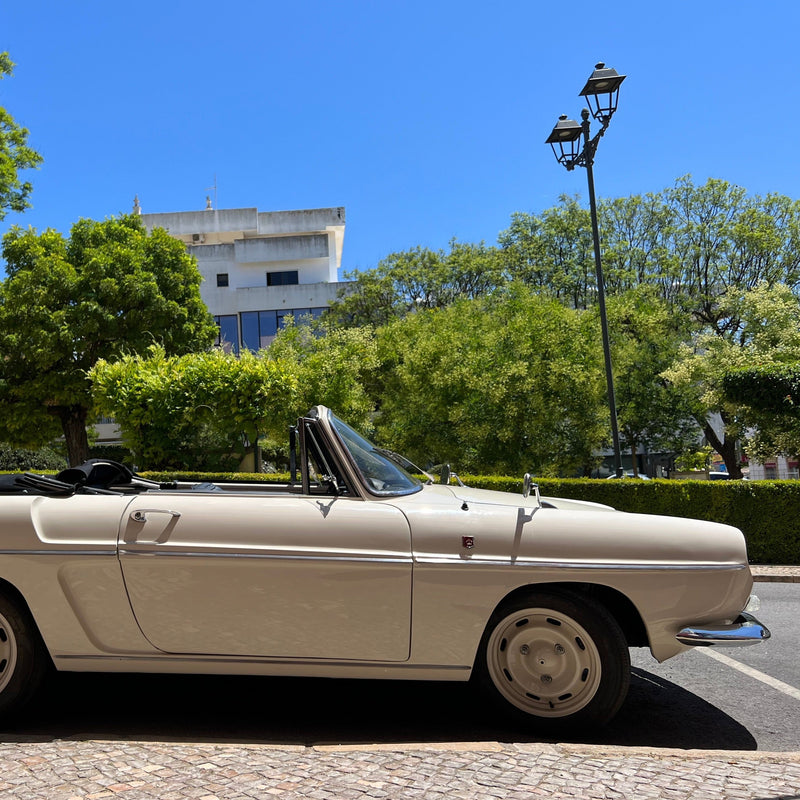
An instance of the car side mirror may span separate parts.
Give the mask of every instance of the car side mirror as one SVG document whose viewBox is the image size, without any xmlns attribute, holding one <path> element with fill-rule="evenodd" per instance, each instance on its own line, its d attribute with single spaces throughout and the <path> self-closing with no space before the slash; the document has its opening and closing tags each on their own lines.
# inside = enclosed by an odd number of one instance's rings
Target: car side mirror
<svg viewBox="0 0 800 800">
<path fill-rule="evenodd" d="M 523 480 L 523 497 L 527 498 L 533 489 L 538 505 L 541 505 L 541 499 L 538 484 L 534 482 L 530 473 L 525 473 Z"/>
</svg>

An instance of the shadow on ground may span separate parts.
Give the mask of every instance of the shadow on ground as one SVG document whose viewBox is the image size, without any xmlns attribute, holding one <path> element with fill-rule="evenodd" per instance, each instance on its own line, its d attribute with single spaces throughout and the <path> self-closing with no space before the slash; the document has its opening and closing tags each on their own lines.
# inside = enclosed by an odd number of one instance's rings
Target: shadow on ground
<svg viewBox="0 0 800 800">
<path fill-rule="evenodd" d="M 545 742 L 554 741 L 613 745 L 746 750 L 756 749 L 755 739 L 741 724 L 690 692 L 645 670 L 633 668 L 630 694 L 616 719 L 599 733 L 579 732 L 550 738 L 544 733 L 510 723 L 483 707 L 476 689 L 469 684 L 386 681 L 360 681 L 288 678 L 106 674 L 56 674 L 37 698 L 12 725 L 0 723 L 0 742 L 63 739 L 100 739 L 256 743 L 300 745 L 383 743 L 429 743 L 468 741 Z"/>
</svg>

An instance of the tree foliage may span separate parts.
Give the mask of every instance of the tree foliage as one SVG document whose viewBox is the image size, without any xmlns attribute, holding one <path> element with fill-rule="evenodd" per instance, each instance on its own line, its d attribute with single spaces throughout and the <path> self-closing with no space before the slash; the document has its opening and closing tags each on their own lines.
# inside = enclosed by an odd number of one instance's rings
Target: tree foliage
<svg viewBox="0 0 800 800">
<path fill-rule="evenodd" d="M 671 313 L 668 304 L 655 293 L 651 287 L 644 286 L 609 298 L 608 317 L 612 340 L 612 355 L 620 437 L 623 444 L 634 457 L 642 445 L 647 451 L 684 452 L 696 445 L 700 431 L 696 418 L 703 413 L 690 396 L 667 381 L 662 373 L 671 366 L 681 342 L 687 336 L 686 319 L 682 316 Z M 637 459 L 633 457 L 634 473 L 637 473 Z"/>
<path fill-rule="evenodd" d="M 722 384 L 722 392 L 727 401 L 742 406 L 746 423 L 751 427 L 746 444 L 747 454 L 763 461 L 776 455 L 797 456 L 800 452 L 800 360 L 789 363 L 752 366 L 724 373 Z"/>
<path fill-rule="evenodd" d="M 498 240 L 503 252 L 503 260 L 509 275 L 573 308 L 586 309 L 596 301 L 596 284 L 590 212 L 579 205 L 578 198 L 562 195 L 559 206 L 546 210 L 539 216 L 520 213 L 513 214 L 511 226 L 500 234 Z"/>
<path fill-rule="evenodd" d="M 664 302 L 686 346 L 679 354 L 670 324 L 664 331 L 683 367 L 668 375 L 685 373 L 687 353 L 700 355 L 701 350 L 733 352 L 744 345 L 741 332 L 754 329 L 740 314 L 747 313 L 747 305 L 731 300 L 752 290 L 782 286 L 795 292 L 800 284 L 800 203 L 781 195 L 753 196 L 725 181 L 712 179 L 697 187 L 688 175 L 660 193 L 601 201 L 598 209 L 606 285 L 612 308 L 615 297 L 645 290 Z M 594 306 L 597 289 L 595 274 L 589 268 L 591 234 L 589 216 L 570 198 L 562 198 L 560 206 L 538 215 L 514 215 L 511 227 L 499 236 L 509 272 L 578 309 Z M 651 422 L 646 438 L 652 447 L 652 430 L 669 428 L 675 421 L 671 402 L 650 404 L 649 400 L 668 400 L 669 386 L 659 390 L 657 373 L 647 370 L 655 394 L 630 384 L 630 378 L 644 375 L 637 365 L 656 364 L 647 354 L 625 353 L 633 346 L 624 329 L 611 324 L 611 336 L 617 343 L 614 354 L 621 420 L 631 421 L 631 408 L 624 398 L 639 396 L 636 429 L 649 415 Z M 742 430 L 733 408 L 723 408 L 716 392 L 719 376 L 712 368 L 705 381 L 707 391 L 683 380 L 671 396 L 683 395 L 710 442 L 723 456 L 732 474 L 738 473 L 736 441 Z M 704 366 L 693 373 L 699 383 L 706 375 Z M 625 426 L 630 447 L 632 429 Z M 714 367 L 710 358 L 702 364 Z"/>
<path fill-rule="evenodd" d="M 247 446 L 254 447 L 262 439 L 270 440 L 278 449 L 286 444 L 288 426 L 315 404 L 322 403 L 335 409 L 339 415 L 361 428 L 367 427 L 374 407 L 364 391 L 365 375 L 376 366 L 374 336 L 367 330 L 329 330 L 326 335 L 314 335 L 309 326 L 288 325 L 267 350 L 235 356 L 218 350 L 169 357 L 162 346 L 152 346 L 145 355 L 129 355 L 113 362 L 102 360 L 90 371 L 96 405 L 105 413 L 113 416 L 121 429 L 124 443 L 134 452 L 138 465 L 147 469 L 175 468 L 195 469 L 238 466 Z"/>
<path fill-rule="evenodd" d="M 306 325 L 289 325 L 281 330 L 269 350 L 270 356 L 289 365 L 298 385 L 295 401 L 288 411 L 294 419 L 305 413 L 315 404 L 322 404 L 336 410 L 338 416 L 362 430 L 370 430 L 375 403 L 370 393 L 374 372 L 379 366 L 377 343 L 373 329 L 369 327 L 351 329 L 338 327 L 325 322 L 316 328 Z"/>
<path fill-rule="evenodd" d="M 30 206 L 29 197 L 33 187 L 30 182 L 20 180 L 19 171 L 38 167 L 43 158 L 28 145 L 29 131 L 16 123 L 14 119 L 5 108 L 0 107 L 0 220 L 4 219 L 8 211 L 21 212 Z M 0 52 L 0 80 L 13 74 L 14 65 L 7 52 Z"/>
<path fill-rule="evenodd" d="M 100 410 L 114 417 L 122 432 L 123 442 L 133 453 L 138 465 L 147 469 L 176 468 L 196 469 L 225 464 L 226 457 L 235 466 L 242 459 L 246 444 L 256 443 L 261 435 L 284 433 L 296 403 L 297 381 L 291 370 L 278 360 L 244 351 L 239 357 L 217 350 L 169 357 L 162 345 L 150 346 L 146 355 L 128 355 L 113 362 L 100 359 L 90 372 L 95 401 Z"/>
<path fill-rule="evenodd" d="M 0 437 L 13 444 L 35 446 L 53 438 L 59 429 L 65 436 L 70 463 L 82 461 L 89 452 L 85 426 L 93 404 L 88 372 L 99 359 L 112 360 L 130 353 L 144 352 L 152 343 L 162 343 L 167 353 L 184 353 L 209 346 L 217 330 L 199 295 L 200 275 L 193 259 L 187 255 L 183 245 L 159 228 L 148 235 L 137 216 L 124 216 L 99 222 L 83 219 L 74 225 L 67 240 L 59 232 L 12 229 L 2 241 L 8 276 L 0 286 L 0 350 L 5 355 L 0 364 L 0 394 L 5 412 L 0 423 Z"/>
<path fill-rule="evenodd" d="M 693 397 L 701 411 L 699 422 L 703 425 L 708 441 L 723 458 L 732 477 L 742 477 L 734 444 L 746 436 L 748 417 L 744 404 L 724 392 L 724 382 L 726 374 L 757 364 L 765 366 L 800 360 L 800 329 L 797 324 L 800 313 L 800 300 L 788 287 L 781 285 L 769 286 L 763 284 L 753 289 L 742 291 L 732 287 L 719 302 L 720 319 L 728 321 L 723 327 L 708 327 L 689 344 L 682 344 L 674 364 L 663 374 L 687 397 Z M 714 414 L 721 424 L 714 425 Z"/>
<path fill-rule="evenodd" d="M 593 465 L 592 453 L 601 444 L 607 429 L 600 349 L 592 318 L 516 284 L 509 293 L 471 300 L 462 298 L 446 308 L 423 311 L 393 322 L 378 332 L 382 364 L 379 411 L 376 424 L 380 440 L 424 465 L 452 462 L 455 469 L 513 473 L 531 470 L 539 474 L 573 474 Z"/>
<path fill-rule="evenodd" d="M 418 247 L 408 251 L 390 254 L 373 270 L 345 274 L 354 284 L 344 289 L 328 311 L 328 319 L 333 323 L 346 326 L 380 326 L 419 310 L 446 307 L 460 298 L 474 298 L 492 291 L 506 280 L 498 250 L 483 245 L 462 244 L 453 239 L 448 253 Z"/>
<path fill-rule="evenodd" d="M 598 210 L 606 288 L 610 296 L 647 285 L 674 308 L 689 313 L 698 323 L 722 330 L 727 321 L 721 314 L 719 304 L 729 289 L 749 290 L 761 284 L 781 283 L 794 288 L 800 285 L 800 203 L 782 195 L 749 195 L 742 188 L 714 178 L 699 187 L 686 175 L 663 192 L 599 201 Z M 594 305 L 597 291 L 589 213 L 579 205 L 576 198 L 563 196 L 558 206 L 539 215 L 513 214 L 511 226 L 498 237 L 510 274 L 580 309 Z"/>
<path fill-rule="evenodd" d="M 800 203 L 782 195 L 756 196 L 724 180 L 710 179 L 699 186 L 687 175 L 662 192 L 600 201 L 600 227 L 621 435 L 627 449 L 697 449 L 696 434 L 700 429 L 724 458 L 732 474 L 738 470 L 736 440 L 742 433 L 741 412 L 719 397 L 720 366 L 771 348 L 762 334 L 750 340 L 755 331 L 781 325 L 782 305 L 762 302 L 763 319 L 760 328 L 745 298 L 789 296 L 800 288 Z M 361 273 L 330 311 L 330 318 L 344 325 L 374 325 L 385 352 L 400 372 L 423 357 L 418 353 L 395 363 L 392 349 L 405 339 L 405 327 L 396 323 L 418 315 L 427 322 L 408 322 L 408 330 L 425 325 L 427 337 L 443 337 L 439 347 L 460 352 L 480 345 L 453 341 L 450 329 L 438 328 L 429 312 L 447 310 L 465 299 L 502 302 L 520 282 L 539 295 L 574 310 L 596 310 L 597 288 L 589 211 L 574 197 L 562 196 L 558 205 L 539 214 L 513 214 L 509 228 L 499 234 L 498 248 L 451 243 L 450 253 L 419 248 L 387 257 L 375 270 Z M 371 392 L 380 409 L 413 404 L 410 394 L 429 390 L 420 375 L 419 385 L 373 382 Z M 478 326 L 462 335 L 486 339 L 490 334 Z M 418 345 L 420 351 L 437 346 L 425 340 Z M 431 429 L 420 421 L 409 425 Z M 431 360 L 429 369 L 438 369 L 438 362 Z"/>
</svg>

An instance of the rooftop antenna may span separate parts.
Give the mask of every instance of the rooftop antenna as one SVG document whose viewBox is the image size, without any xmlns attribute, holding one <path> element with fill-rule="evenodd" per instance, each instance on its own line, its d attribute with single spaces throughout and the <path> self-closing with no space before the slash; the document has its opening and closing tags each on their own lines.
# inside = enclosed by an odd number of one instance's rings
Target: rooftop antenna
<svg viewBox="0 0 800 800">
<path fill-rule="evenodd" d="M 213 206 L 212 207 L 210 197 L 207 196 L 206 210 L 212 210 L 218 208 L 217 195 L 217 177 L 215 172 L 214 177 L 214 182 L 212 187 L 206 187 L 207 191 L 213 190 L 214 196 Z"/>
</svg>

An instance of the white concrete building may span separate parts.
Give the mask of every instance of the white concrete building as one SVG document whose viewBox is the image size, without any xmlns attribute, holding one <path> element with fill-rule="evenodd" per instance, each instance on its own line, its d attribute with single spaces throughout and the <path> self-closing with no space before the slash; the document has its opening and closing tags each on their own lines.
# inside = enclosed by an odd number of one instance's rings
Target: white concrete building
<svg viewBox="0 0 800 800">
<path fill-rule="evenodd" d="M 345 223 L 345 209 L 341 207 L 291 211 L 259 212 L 257 208 L 213 209 L 209 200 L 205 211 L 142 214 L 137 198 L 134 207 L 148 231 L 160 226 L 186 244 L 188 252 L 195 257 L 204 280 L 200 288 L 201 296 L 220 327 L 220 346 L 237 353 L 243 348 L 256 350 L 269 344 L 289 314 L 298 320 L 304 316 L 319 316 L 342 285 L 336 282 L 341 263 Z"/>
</svg>

